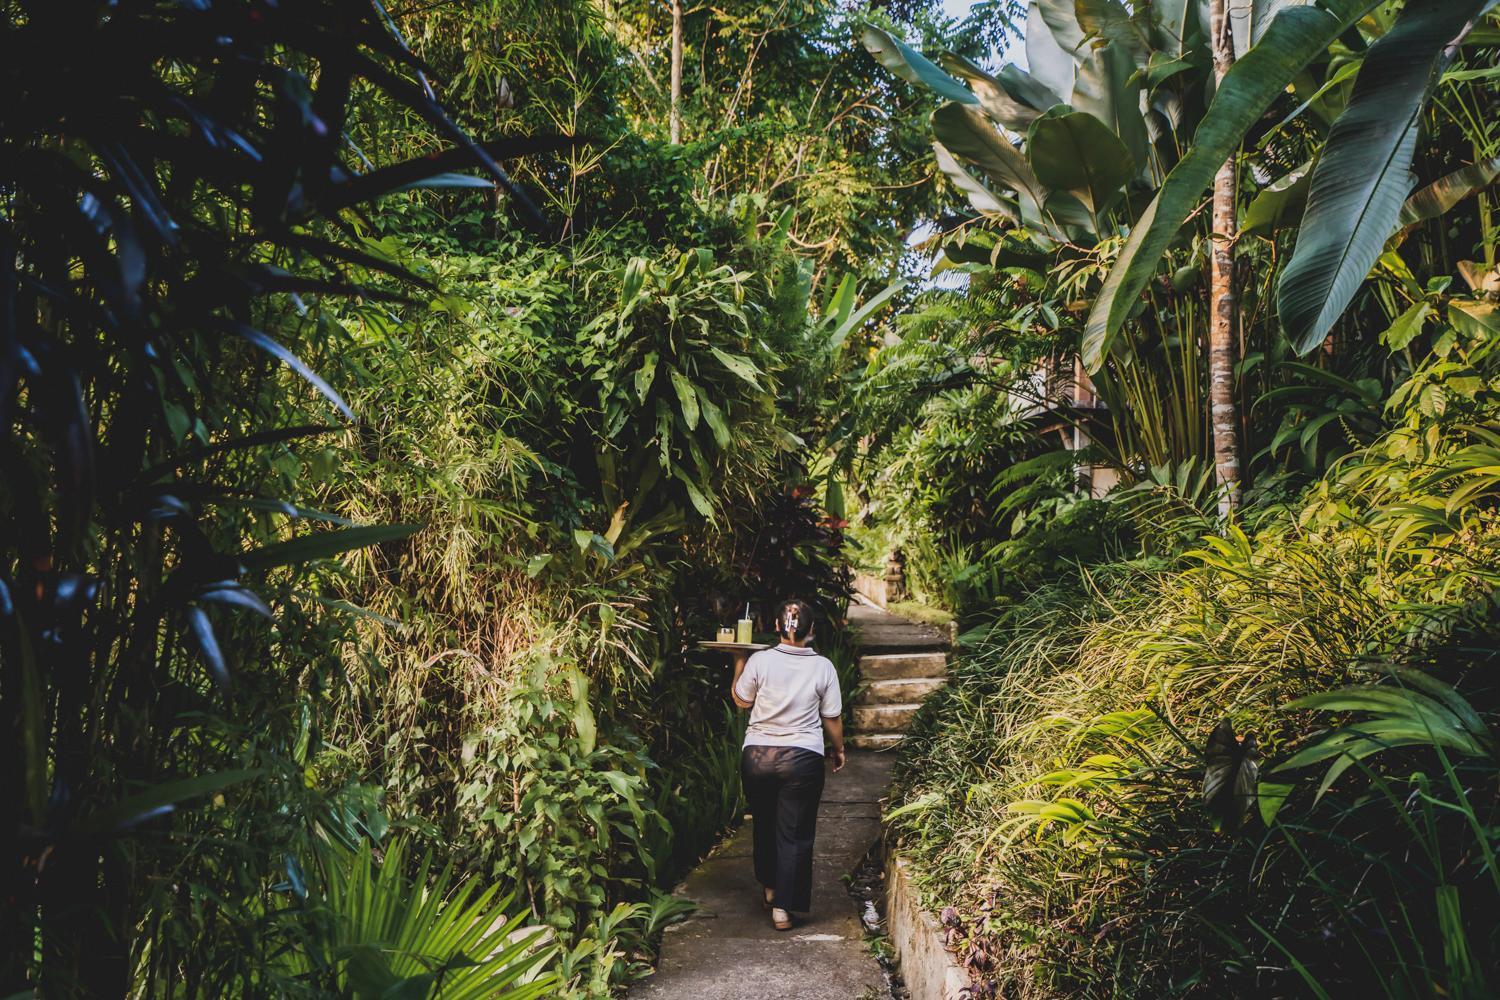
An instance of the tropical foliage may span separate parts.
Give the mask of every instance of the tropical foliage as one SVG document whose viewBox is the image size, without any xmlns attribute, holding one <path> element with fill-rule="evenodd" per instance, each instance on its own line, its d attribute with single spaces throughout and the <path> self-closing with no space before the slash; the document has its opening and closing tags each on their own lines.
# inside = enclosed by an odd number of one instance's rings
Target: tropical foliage
<svg viewBox="0 0 1500 1000">
<path fill-rule="evenodd" d="M 817 382 L 846 363 L 839 347 L 868 318 L 858 286 L 800 244 L 805 225 L 843 233 L 865 224 L 869 203 L 829 202 L 814 221 L 788 209 L 787 192 L 743 190 L 750 178 L 663 142 L 650 109 L 620 110 L 638 81 L 620 26 L 588 2 L 394 10 L 341 0 L 291 7 L 229 1 L 80 10 L 24 2 L 5 5 L 0 30 L 11 100 L 0 120 L 0 420 L 0 654 L 0 694 L 10 755 L 1 991 L 72 995 L 608 995 L 641 971 L 663 926 L 683 913 L 661 890 L 739 814 L 736 719 L 724 709 L 719 668 L 686 656 L 691 641 L 751 602 L 759 613 L 792 590 L 823 601 L 837 622 L 845 595 L 838 522 L 811 500 L 828 482 L 810 446 L 826 423 Z M 860 169 L 868 192 L 923 166 L 886 127 Z M 936 195 L 902 182 L 910 197 L 857 237 L 862 252 L 901 231 Z M 821 164 L 847 155 L 838 144 L 805 128 L 798 148 Z M 877 75 L 861 58 L 842 57 L 837 99 Z M 828 61 L 826 45 L 778 54 L 781 68 Z M 728 67 L 705 62 L 705 96 Z M 790 40 L 806 19 L 774 27 Z"/>
<path fill-rule="evenodd" d="M 1489 676 L 1496 631 L 1495 381 L 1493 126 L 1471 109 L 1493 105 L 1496 22 L 1485 4 L 1330 3 L 1229 5 L 1238 61 L 1215 89 L 1196 5 L 1031 3 L 1026 38 L 1028 69 L 985 70 L 946 54 L 933 61 L 891 34 L 867 30 L 863 42 L 893 72 L 948 99 L 932 118 L 936 162 L 973 211 L 939 239 L 938 271 L 964 275 L 963 284 L 930 289 L 874 361 L 869 383 L 901 411 L 889 425 L 873 413 L 855 465 L 865 470 L 854 541 L 872 556 L 899 545 L 918 596 L 960 613 L 962 653 L 955 682 L 925 706 L 890 818 L 917 877 L 973 975 L 975 995 L 1488 995 L 1495 983 L 1497 705 Z M 1205 194 L 1226 158 L 1237 167 L 1240 430 L 1249 456 L 1247 506 L 1226 522 L 1215 513 L 1205 378 Z M 1111 90 L 1124 99 L 1079 107 Z"/>
<path fill-rule="evenodd" d="M 1488 2 L 992 0 L 954 24 L 930 0 L 685 3 L 509 0 L 388 7 L 351 0 L 138 2 L 89 7 L 8 0 L 0 20 L 0 669 L 7 811 L 0 995 L 611 997 L 648 970 L 663 929 L 690 908 L 666 891 L 740 816 L 738 717 L 693 638 L 792 594 L 817 602 L 833 625 L 818 640 L 852 689 L 856 662 L 842 622 L 852 569 L 902 567 L 923 613 L 960 620 L 955 682 L 923 709 L 888 820 L 984 994 L 1489 996 L 1500 981 L 1495 654 L 1499 479 L 1496 64 L 1500 26 Z M 1210 318 L 1230 309 L 1240 330 L 1228 411 L 1210 408 Z M 1227 163 L 1237 232 L 1228 300 L 1205 192 Z M 1213 465 L 1227 427 L 1243 444 L 1244 506 L 1222 517 Z M 1024 34 L 1025 69 L 990 58 Z"/>
</svg>

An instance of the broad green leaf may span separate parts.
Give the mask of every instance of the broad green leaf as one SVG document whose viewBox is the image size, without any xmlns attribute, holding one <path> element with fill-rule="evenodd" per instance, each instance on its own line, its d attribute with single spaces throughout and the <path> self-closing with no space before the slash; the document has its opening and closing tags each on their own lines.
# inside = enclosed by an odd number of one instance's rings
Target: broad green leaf
<svg viewBox="0 0 1500 1000">
<path fill-rule="evenodd" d="M 1193 68 L 1193 63 L 1183 59 L 1169 56 L 1164 53 L 1158 51 L 1151 53 L 1144 75 L 1148 90 L 1153 90 L 1163 82 L 1180 73 Z"/>
<path fill-rule="evenodd" d="M 530 578 L 534 579 L 550 562 L 553 558 L 553 554 L 549 553 L 544 553 L 532 557 L 528 562 L 526 569 L 526 575 Z"/>
<path fill-rule="evenodd" d="M 1129 47 L 1139 50 L 1144 55 L 1144 40 L 1138 33 L 1132 21 L 1132 14 L 1120 0 L 1074 0 L 1073 11 L 1077 24 L 1087 37 L 1094 40 L 1118 41 Z"/>
<path fill-rule="evenodd" d="M 472 189 L 490 189 L 495 187 L 495 182 L 491 179 L 449 172 L 437 174 L 391 188 L 391 193 L 409 190 L 430 188 L 441 189 L 467 188 Z"/>
<path fill-rule="evenodd" d="M 579 739 L 579 748 L 584 757 L 592 754 L 596 746 L 597 732 L 597 724 L 589 702 L 589 681 L 576 666 L 570 666 L 566 674 L 572 705 L 571 717 Z M 604 622 L 603 610 L 607 608 L 609 612 L 609 621 L 613 620 L 615 609 L 604 603 L 601 607 L 601 622 Z M 603 626 L 608 629 L 608 622 Z"/>
<path fill-rule="evenodd" d="M 1250 9 L 1250 44 L 1259 44 L 1277 13 L 1284 8 L 1309 4 L 1314 0 L 1250 0 L 1248 5 Z M 1243 53 L 1237 53 L 1235 58 L 1240 58 Z"/>
<path fill-rule="evenodd" d="M 642 257 L 633 257 L 627 264 L 623 275 L 620 299 L 621 312 L 628 311 L 644 285 L 646 275 L 650 264 L 648 260 Z"/>
<path fill-rule="evenodd" d="M 1399 215 L 1398 224 L 1404 228 L 1441 216 L 1462 201 L 1488 187 L 1500 173 L 1500 156 L 1494 156 L 1459 169 L 1442 177 L 1419 189 L 1406 200 Z"/>
<path fill-rule="evenodd" d="M 825 509 L 830 516 L 838 520 L 843 520 L 846 516 L 845 492 L 835 473 L 830 471 L 827 479 L 824 506 Z"/>
<path fill-rule="evenodd" d="M 866 301 L 863 305 L 844 320 L 830 335 L 828 347 L 829 351 L 837 351 L 843 344 L 849 334 L 863 325 L 865 321 L 894 296 L 906 287 L 909 282 L 900 280 L 889 285 Z"/>
<path fill-rule="evenodd" d="M 1065 102 L 1061 95 L 1070 92 L 1072 82 L 1071 67 L 1068 76 L 1069 88 L 1058 93 L 1037 77 L 1012 64 L 1006 64 L 1001 70 L 998 79 L 1001 85 L 1010 96 L 1040 113 Z"/>
<path fill-rule="evenodd" d="M 1262 189 L 1246 208 L 1241 224 L 1241 233 L 1247 235 L 1269 235 L 1284 224 L 1294 224 L 1301 216 L 1310 186 L 1313 162 L 1309 161 Z"/>
<path fill-rule="evenodd" d="M 866 25 L 862 34 L 862 41 L 867 50 L 887 69 L 903 79 L 926 87 L 945 99 L 970 104 L 977 103 L 977 98 L 957 80 L 950 76 L 920 53 L 888 33 L 871 25 Z"/>
<path fill-rule="evenodd" d="M 1202 796 L 1205 805 L 1223 825 L 1234 829 L 1250 817 L 1256 804 L 1259 764 L 1254 736 L 1236 734 L 1229 719 L 1220 722 L 1211 735 L 1205 751 L 1205 768 L 1202 786 Z"/>
<path fill-rule="evenodd" d="M 762 372 L 748 359 L 738 355 L 732 355 L 716 347 L 711 347 L 710 351 L 713 355 L 724 367 L 756 389 L 761 388 L 758 378 Z"/>
<path fill-rule="evenodd" d="M 1027 154 L 1037 180 L 1047 188 L 1068 190 L 1077 196 L 1095 214 L 1101 211 L 1136 172 L 1136 166 L 1123 142 L 1093 115 L 1083 112 L 1071 112 L 1058 108 L 1035 119 L 1028 133 Z"/>
<path fill-rule="evenodd" d="M 1121 41 L 1113 41 L 1102 47 L 1091 50 L 1079 64 L 1076 82 L 1069 103 L 1074 110 L 1092 114 L 1116 134 L 1128 150 L 1137 167 L 1145 166 L 1149 153 L 1149 136 L 1140 105 L 1141 85 L 1136 81 L 1138 66 L 1134 52 Z"/>
<path fill-rule="evenodd" d="M 352 550 L 408 537 L 424 526 L 414 524 L 396 524 L 358 527 L 312 534 L 281 542 L 269 544 L 241 554 L 238 560 L 247 571 L 256 572 L 279 566 L 328 558 Z"/>
<path fill-rule="evenodd" d="M 683 485 L 693 507 L 703 516 L 712 520 L 714 515 L 713 506 L 704 491 L 683 468 L 679 467 L 674 470 L 674 475 Z"/>
<path fill-rule="evenodd" d="M 1034 0 L 1033 6 L 1038 9 L 1043 23 L 1055 44 L 1067 54 L 1074 56 L 1083 45 L 1086 35 L 1077 15 L 1078 5 L 1074 0 Z M 1028 33 L 1032 28 L 1028 24 Z"/>
<path fill-rule="evenodd" d="M 1203 33 L 1199 26 L 1199 0 L 1153 0 L 1150 6 L 1150 17 L 1151 47 L 1165 56 L 1171 58 L 1180 58 L 1188 54 L 1196 41 L 1201 42 Z"/>
<path fill-rule="evenodd" d="M 689 431 L 695 430 L 699 421 L 699 409 L 695 386 L 690 380 L 674 367 L 670 371 L 670 376 L 673 387 L 678 397 L 684 421 Z"/>
<path fill-rule="evenodd" d="M 726 449 L 730 446 L 732 439 L 729 427 L 722 410 L 710 399 L 704 389 L 700 386 L 696 388 L 704 421 L 708 424 L 713 434 L 715 442 L 720 449 Z"/>
<path fill-rule="evenodd" d="M 1492 0 L 1455 0 L 1443 4 L 1406 6 L 1392 28 L 1369 47 L 1348 106 L 1335 122 L 1313 173 L 1307 208 L 1292 257 L 1283 271 L 1277 287 L 1277 312 L 1294 349 L 1303 354 L 1319 346 L 1360 287 L 1394 231 L 1411 186 L 1410 168 L 1415 150 L 1420 115 L 1437 77 L 1471 20 Z"/>
<path fill-rule="evenodd" d="M 1257 802 L 1260 816 L 1264 825 L 1270 826 L 1294 787 L 1290 784 L 1260 781 L 1257 787 Z"/>
<path fill-rule="evenodd" d="M 1449 302 L 1448 318 L 1455 328 L 1472 338 L 1486 338 L 1500 332 L 1500 307 L 1490 301 L 1474 299 L 1454 299 Z"/>
<path fill-rule="evenodd" d="M 1421 300 L 1406 310 L 1392 322 L 1389 328 L 1380 335 L 1380 339 L 1392 352 L 1406 348 L 1421 332 L 1426 320 L 1433 312 L 1433 306 L 1425 300 Z"/>
<path fill-rule="evenodd" d="M 1027 68 L 1026 73 L 1057 98 L 1050 104 L 1040 107 L 1029 97 L 1011 91 L 1013 95 L 1042 111 L 1063 100 L 1074 88 L 1075 60 L 1070 47 L 1061 43 L 1049 26 L 1039 3 L 1034 0 L 1028 6 L 1027 20 L 1023 37 Z M 1064 23 L 1065 36 L 1072 38 L 1073 34 Z M 1053 10 L 1054 19 L 1059 13 Z M 1002 71 L 1002 81 L 1007 78 Z M 1076 33 L 1081 39 L 1081 30 Z"/>
<path fill-rule="evenodd" d="M 856 282 L 853 273 L 845 273 L 836 288 L 823 307 L 822 314 L 824 321 L 832 324 L 835 328 L 843 323 L 854 309 L 857 292 Z"/>
<path fill-rule="evenodd" d="M 1016 132 L 1023 132 L 1039 113 L 1038 109 L 1012 95 L 1001 81 L 962 57 L 952 53 L 943 53 L 940 59 L 941 64 L 967 83 L 977 98 L 980 106 L 989 117 L 1002 126 Z"/>
<path fill-rule="evenodd" d="M 1295 75 L 1377 4 L 1378 0 L 1327 0 L 1324 7 L 1302 6 L 1280 10 L 1259 43 L 1231 68 L 1195 132 L 1191 147 L 1165 180 L 1155 199 L 1138 220 L 1090 313 L 1085 330 L 1082 352 L 1085 365 L 1090 372 L 1098 371 L 1107 350 L 1154 273 L 1164 253 L 1226 159 L 1233 155 L 1245 135 Z"/>
<path fill-rule="evenodd" d="M 1035 176 L 1024 155 L 1005 138 L 976 106 L 949 104 L 932 113 L 933 136 L 954 156 L 974 164 L 993 180 L 1015 192 L 1020 197 L 1022 218 L 1040 220 L 1043 216 L 1043 206 L 1047 192 Z"/>
<path fill-rule="evenodd" d="M 938 167 L 943 173 L 968 199 L 973 208 L 983 214 L 998 215 L 1019 223 L 1020 215 L 1016 205 L 997 196 L 982 184 L 939 142 L 934 141 L 932 145 Z"/>
<path fill-rule="evenodd" d="M 633 380 L 638 402 L 644 403 L 647 395 L 653 383 L 659 361 L 659 354 L 653 351 L 647 354 L 641 366 L 634 374 Z"/>
</svg>

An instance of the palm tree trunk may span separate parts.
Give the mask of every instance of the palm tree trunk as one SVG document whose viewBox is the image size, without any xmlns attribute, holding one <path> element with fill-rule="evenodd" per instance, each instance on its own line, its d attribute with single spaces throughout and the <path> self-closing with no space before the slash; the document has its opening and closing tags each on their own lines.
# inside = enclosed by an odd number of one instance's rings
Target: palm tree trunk
<svg viewBox="0 0 1500 1000">
<path fill-rule="evenodd" d="M 672 45 L 671 52 L 670 87 L 669 140 L 673 145 L 681 142 L 681 102 L 682 80 L 683 38 L 683 13 L 681 0 L 672 0 Z"/>
<path fill-rule="evenodd" d="M 1235 208 L 1236 166 L 1233 154 L 1219 169 L 1214 180 L 1212 200 L 1212 245 L 1210 278 L 1209 391 L 1214 457 L 1221 518 L 1239 506 L 1241 500 L 1239 426 L 1239 410 L 1234 373 L 1238 335 L 1238 301 L 1234 278 L 1236 226 Z M 1211 0 L 1210 21 L 1216 86 L 1221 83 L 1234 61 L 1233 33 L 1227 11 L 1228 0 Z"/>
</svg>

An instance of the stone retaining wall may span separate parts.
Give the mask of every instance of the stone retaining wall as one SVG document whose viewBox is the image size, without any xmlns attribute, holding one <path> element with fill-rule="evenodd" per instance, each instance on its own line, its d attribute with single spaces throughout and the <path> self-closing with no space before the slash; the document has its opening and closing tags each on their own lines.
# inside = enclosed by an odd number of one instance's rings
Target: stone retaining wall
<svg viewBox="0 0 1500 1000">
<path fill-rule="evenodd" d="M 886 580 L 864 572 L 855 572 L 853 579 L 853 587 L 855 591 L 863 596 L 876 606 L 883 609 L 887 606 L 888 586 Z"/>
<path fill-rule="evenodd" d="M 944 947 L 942 929 L 937 917 L 923 908 L 908 872 L 908 863 L 897 854 L 888 853 L 886 860 L 886 922 L 891 943 L 899 959 L 900 974 L 910 992 L 911 1000 L 962 1000 L 962 992 L 969 984 L 967 973 Z"/>
</svg>

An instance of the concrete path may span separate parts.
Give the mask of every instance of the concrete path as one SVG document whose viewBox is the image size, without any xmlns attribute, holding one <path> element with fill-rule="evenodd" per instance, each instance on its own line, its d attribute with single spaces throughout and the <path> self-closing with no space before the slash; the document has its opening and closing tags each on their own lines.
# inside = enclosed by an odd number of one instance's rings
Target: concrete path
<svg viewBox="0 0 1500 1000">
<path fill-rule="evenodd" d="M 789 932 L 776 932 L 760 902 L 760 888 L 754 877 L 751 858 L 751 826 L 748 821 L 695 870 L 675 894 L 697 902 L 699 909 L 690 919 L 667 929 L 656 974 L 632 988 L 629 997 L 644 1000 L 854 1000 L 860 996 L 887 996 L 882 970 L 866 946 L 855 903 L 843 881 L 879 838 L 879 801 L 888 786 L 891 755 L 853 751 L 844 770 L 828 774 L 820 810 L 815 844 L 812 913 Z"/>
</svg>

